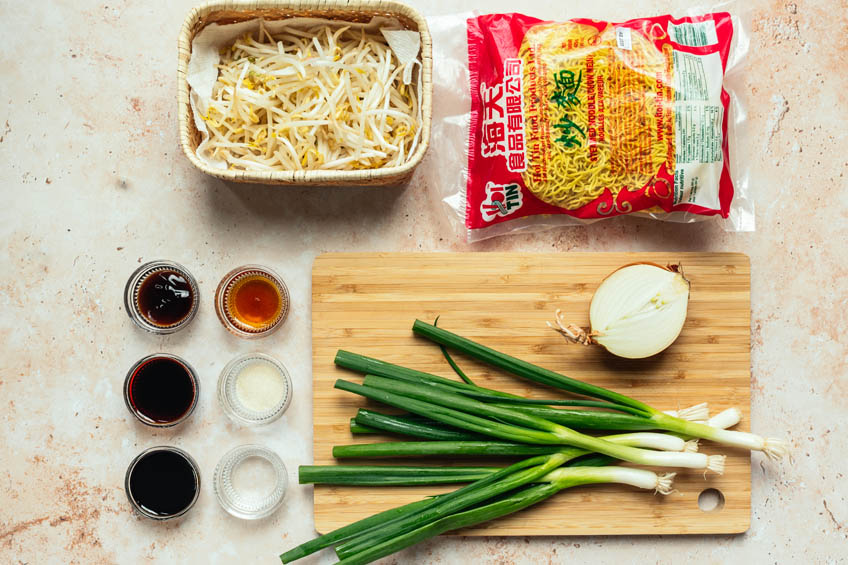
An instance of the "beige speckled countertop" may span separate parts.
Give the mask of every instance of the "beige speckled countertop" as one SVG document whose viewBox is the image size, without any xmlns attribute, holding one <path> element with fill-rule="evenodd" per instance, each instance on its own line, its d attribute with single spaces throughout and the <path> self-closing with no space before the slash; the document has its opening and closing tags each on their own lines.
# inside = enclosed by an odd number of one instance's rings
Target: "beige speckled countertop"
<svg viewBox="0 0 848 565">
<path fill-rule="evenodd" d="M 401 554 L 385 563 L 550 563 L 571 562 L 838 563 L 848 561 L 848 513 L 845 458 L 848 444 L 841 431 L 847 399 L 848 257 L 848 73 L 848 1 L 752 1 L 752 45 L 746 89 L 752 132 L 740 151 L 751 167 L 757 206 L 757 232 L 728 234 L 712 223 L 684 226 L 627 219 L 467 245 L 453 232 L 420 173 L 406 188 L 288 189 L 223 183 L 195 171 L 178 149 L 176 129 L 176 36 L 192 1 L 146 2 L 135 0 L 27 2 L 0 1 L 0 70 L 0 188 L 4 198 L 0 218 L 0 563 L 209 562 L 277 563 L 277 553 L 312 536 L 311 488 L 291 486 L 284 509 L 262 523 L 244 523 L 222 512 L 211 491 L 211 472 L 222 453 L 251 440 L 269 445 L 282 455 L 291 472 L 311 459 L 309 275 L 314 256 L 325 251 L 493 250 L 548 251 L 665 250 L 728 250 L 749 253 L 752 264 L 752 426 L 792 440 L 794 460 L 773 465 L 753 456 L 752 524 L 747 534 L 732 536 L 437 539 Z M 126 465 L 138 451 L 161 442 L 185 447 L 199 461 L 205 481 L 198 506 L 179 524 L 158 524 L 134 518 L 121 486 Z M 214 384 L 221 367 L 236 354 L 256 349 L 272 351 L 289 365 L 296 390 L 293 404 L 281 421 L 256 433 L 227 424 L 214 399 Z M 133 421 L 119 394 L 126 370 L 137 358 L 154 351 L 176 352 L 194 364 L 202 381 L 200 405 L 191 422 L 173 431 L 152 432 Z M 295 307 L 284 329 L 262 342 L 246 342 L 229 336 L 215 319 L 210 299 L 218 279 L 234 265 L 263 262 L 284 273 Z M 154 337 L 134 328 L 123 310 L 121 293 L 126 279 L 140 262 L 167 257 L 186 265 L 200 281 L 203 305 L 191 327 L 170 337 Z M 584 14 L 577 5 L 562 15 L 554 1 L 412 2 L 429 15 L 474 6 L 554 18 Z M 680 2 L 643 1 L 639 10 L 608 0 L 594 0 L 584 8 L 612 20 L 664 12 Z M 326 552 L 308 562 L 331 563 Z"/>
</svg>

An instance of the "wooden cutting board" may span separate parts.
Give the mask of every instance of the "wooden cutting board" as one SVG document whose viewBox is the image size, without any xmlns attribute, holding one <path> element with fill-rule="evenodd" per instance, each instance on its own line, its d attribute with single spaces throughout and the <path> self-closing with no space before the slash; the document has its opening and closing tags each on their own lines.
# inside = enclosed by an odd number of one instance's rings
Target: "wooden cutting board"
<svg viewBox="0 0 848 565">
<path fill-rule="evenodd" d="M 494 348 L 567 375 L 628 394 L 661 409 L 676 409 L 707 401 L 713 414 L 734 405 L 744 413 L 738 429 L 748 431 L 750 399 L 750 264 L 747 256 L 735 253 L 569 253 L 547 254 L 491 253 L 408 253 L 400 254 L 327 254 L 316 258 L 313 271 L 314 464 L 333 464 L 332 446 L 389 440 L 386 436 L 351 436 L 348 421 L 362 405 L 389 412 L 388 408 L 332 387 L 338 377 L 360 383 L 360 376 L 333 366 L 334 353 L 341 348 L 426 372 L 456 378 L 435 345 L 411 333 L 414 318 L 430 321 L 440 315 L 440 326 Z M 746 451 L 724 448 L 705 442 L 701 451 L 728 455 L 725 475 L 717 476 L 683 469 L 674 481 L 678 492 L 665 497 L 623 486 L 573 488 L 525 511 L 460 533 L 466 535 L 562 535 L 740 533 L 748 529 L 750 521 L 750 455 Z M 670 348 L 653 358 L 633 361 L 615 358 L 599 348 L 570 345 L 545 325 L 560 307 L 571 321 L 587 327 L 590 299 L 601 279 L 617 267 L 637 261 L 681 264 L 692 285 L 688 317 L 683 332 Z M 377 512 L 458 487 L 315 487 L 314 499 L 316 529 L 323 533 Z M 456 360 L 479 385 L 528 396 L 549 397 L 555 391 L 499 372 L 458 355 Z M 698 496 L 706 489 L 718 489 L 725 500 L 722 508 L 706 512 L 699 509 Z M 504 461 L 456 460 L 444 464 L 499 465 Z M 364 460 L 360 464 L 417 464 L 414 460 Z"/>
</svg>

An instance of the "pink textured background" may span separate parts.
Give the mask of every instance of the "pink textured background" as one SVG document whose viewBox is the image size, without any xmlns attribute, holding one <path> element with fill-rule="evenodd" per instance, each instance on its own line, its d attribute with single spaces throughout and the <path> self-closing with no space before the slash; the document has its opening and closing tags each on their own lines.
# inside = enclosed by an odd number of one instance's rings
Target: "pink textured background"
<svg viewBox="0 0 848 565">
<path fill-rule="evenodd" d="M 385 563 L 448 563 L 673 562 L 821 563 L 848 560 L 848 507 L 846 503 L 844 409 L 848 398 L 846 320 L 848 301 L 848 156 L 847 1 L 751 1 L 752 40 L 747 87 L 751 132 L 741 151 L 751 168 L 757 204 L 757 232 L 730 235 L 711 222 L 687 227 L 629 219 L 466 245 L 451 228 L 420 171 L 406 189 L 292 189 L 226 184 L 196 172 L 179 151 L 176 130 L 176 36 L 192 1 L 24 2 L 0 1 L 0 164 L 0 419 L 0 563 L 277 562 L 277 553 L 312 536 L 311 489 L 292 485 L 282 511 L 259 524 L 235 520 L 218 507 L 211 490 L 212 469 L 222 453 L 249 440 L 269 445 L 283 456 L 293 480 L 297 465 L 311 462 L 309 275 L 314 256 L 325 251 L 489 250 L 536 251 L 726 250 L 747 252 L 752 259 L 753 428 L 792 440 L 794 461 L 775 464 L 753 457 L 752 529 L 741 536 L 438 539 L 407 551 Z M 133 517 L 121 487 L 127 463 L 142 449 L 162 442 L 183 446 L 199 461 L 205 482 L 199 504 L 181 524 L 156 524 Z M 201 402 L 190 422 L 174 431 L 153 432 L 132 421 L 119 395 L 124 374 L 134 360 L 157 350 L 183 355 L 201 373 Z M 251 350 L 270 351 L 289 365 L 297 392 L 284 419 L 257 433 L 229 425 L 214 400 L 217 373 L 234 355 Z M 286 277 L 295 305 L 286 327 L 268 339 L 250 343 L 229 336 L 216 321 L 210 300 L 218 279 L 232 267 L 249 262 L 270 264 Z M 168 257 L 186 265 L 200 281 L 203 306 L 189 329 L 169 337 L 153 337 L 134 328 L 122 309 L 122 285 L 139 262 Z M 563 18 L 559 1 L 412 1 L 427 15 L 472 8 Z M 614 20 L 663 12 L 684 2 L 641 1 L 633 7 L 610 0 L 595 0 L 581 7 Z M 332 562 L 326 551 L 308 563 Z M 569 15 L 584 15 L 580 6 L 569 6 Z"/>
</svg>

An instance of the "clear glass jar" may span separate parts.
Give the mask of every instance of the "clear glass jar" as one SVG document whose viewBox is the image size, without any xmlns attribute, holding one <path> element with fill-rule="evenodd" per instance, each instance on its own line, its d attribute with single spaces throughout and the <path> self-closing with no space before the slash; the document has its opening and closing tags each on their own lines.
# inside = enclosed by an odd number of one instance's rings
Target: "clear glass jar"
<svg viewBox="0 0 848 565">
<path fill-rule="evenodd" d="M 243 445 L 233 449 L 224 455 L 216 467 L 213 480 L 213 489 L 220 504 L 228 513 L 238 518 L 251 520 L 264 518 L 270 516 L 282 505 L 288 482 L 286 467 L 278 455 L 268 448 L 258 445 Z"/>
<path fill-rule="evenodd" d="M 158 260 L 143 264 L 131 275 L 126 284 L 124 294 L 125 309 L 131 320 L 139 327 L 152 333 L 161 335 L 173 333 L 189 324 L 197 313 L 199 299 L 199 290 L 196 280 L 183 266 L 173 261 Z"/>
<path fill-rule="evenodd" d="M 281 417 L 290 404 L 293 392 L 291 378 L 285 366 L 275 358 L 261 353 L 248 353 L 235 358 L 225 366 L 218 380 L 217 394 L 220 405 L 229 418 L 237 423 L 245 425 L 259 425 L 271 423 Z"/>
</svg>

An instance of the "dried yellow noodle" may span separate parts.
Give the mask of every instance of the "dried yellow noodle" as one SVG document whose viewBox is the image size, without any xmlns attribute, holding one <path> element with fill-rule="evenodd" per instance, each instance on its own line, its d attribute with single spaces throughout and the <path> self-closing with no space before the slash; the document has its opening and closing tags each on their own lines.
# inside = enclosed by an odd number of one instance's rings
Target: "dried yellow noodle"
<svg viewBox="0 0 848 565">
<path fill-rule="evenodd" d="M 545 202 L 567 209 L 576 209 L 597 199 L 609 188 L 614 199 L 622 189 L 638 191 L 652 180 L 664 162 L 673 171 L 673 127 L 672 104 L 667 100 L 661 102 L 665 114 L 664 139 L 657 140 L 657 76 L 669 76 L 668 57 L 636 30 L 631 30 L 632 50 L 616 48 L 615 27 L 610 25 L 601 31 L 592 26 L 569 22 L 533 26 L 524 37 L 519 54 L 524 63 L 524 91 L 528 163 L 523 179 L 528 189 Z M 565 117 L 585 129 L 588 124 L 586 58 L 589 54 L 593 57 L 595 77 L 602 77 L 606 89 L 598 101 L 598 115 L 604 114 L 604 142 L 598 142 L 596 160 L 590 160 L 589 143 L 583 142 L 570 147 L 557 140 L 562 132 L 552 126 Z M 571 105 L 555 104 L 548 95 L 557 89 L 554 74 L 563 70 L 572 72 L 575 77 L 583 76 L 575 95 L 583 103 Z"/>
</svg>

